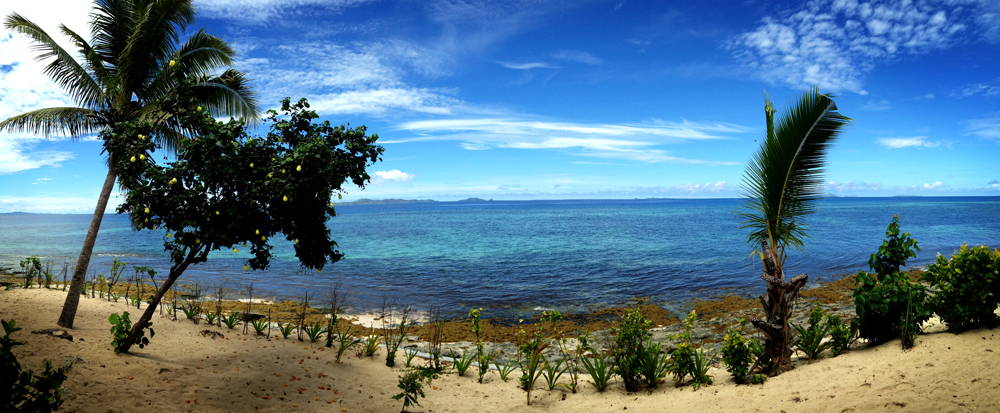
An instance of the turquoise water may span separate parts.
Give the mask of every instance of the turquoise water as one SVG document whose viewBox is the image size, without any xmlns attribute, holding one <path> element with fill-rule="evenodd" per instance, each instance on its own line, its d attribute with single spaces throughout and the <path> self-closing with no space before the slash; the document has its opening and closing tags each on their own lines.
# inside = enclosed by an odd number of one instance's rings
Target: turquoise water
<svg viewBox="0 0 1000 413">
<path fill-rule="evenodd" d="M 743 201 L 735 199 L 687 200 L 597 200 L 454 202 L 410 204 L 340 206 L 328 225 L 346 258 L 321 272 L 300 271 L 289 244 L 277 245 L 271 270 L 247 273 L 241 270 L 246 256 L 227 251 L 213 252 L 208 262 L 190 267 L 184 278 L 208 285 L 226 282 L 232 288 L 253 280 L 256 290 L 270 296 L 295 297 L 307 291 L 322 296 L 339 280 L 358 311 L 370 308 L 383 297 L 395 295 L 423 309 L 432 302 L 462 313 L 461 307 L 482 306 L 505 312 L 541 307 L 575 311 L 622 303 L 631 298 L 648 296 L 659 302 L 678 302 L 732 291 L 748 294 L 763 291 L 759 268 L 752 264 L 736 212 Z M 808 218 L 810 239 L 804 252 L 791 253 L 786 271 L 830 278 L 866 268 L 869 255 L 876 250 L 893 215 L 899 214 L 903 230 L 911 233 L 923 250 L 909 264 L 926 265 L 939 253 L 948 255 L 962 243 L 1000 246 L 1000 197 L 949 198 L 831 198 L 820 201 L 817 213 Z M 25 256 L 36 254 L 55 261 L 74 264 L 91 218 L 87 215 L 0 215 L 0 266 L 10 267 Z M 90 268 L 103 273 L 116 255 L 130 264 L 152 266 L 165 275 L 169 270 L 168 256 L 162 250 L 163 231 L 132 232 L 125 217 L 110 215 L 105 218 Z"/>
</svg>

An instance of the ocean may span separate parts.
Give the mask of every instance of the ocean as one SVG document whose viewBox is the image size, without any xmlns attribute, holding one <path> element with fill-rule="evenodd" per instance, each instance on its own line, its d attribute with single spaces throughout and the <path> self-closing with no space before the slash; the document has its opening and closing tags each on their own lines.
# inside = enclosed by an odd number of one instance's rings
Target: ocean
<svg viewBox="0 0 1000 413">
<path fill-rule="evenodd" d="M 338 215 L 327 223 L 346 258 L 320 272 L 300 269 L 289 243 L 276 239 L 271 269 L 248 273 L 241 269 L 249 255 L 228 250 L 211 253 L 208 262 L 189 267 L 180 281 L 208 286 L 224 284 L 236 296 L 241 286 L 253 281 L 256 296 L 294 299 L 307 292 L 321 302 L 334 283 L 340 282 L 354 311 L 375 309 L 384 297 L 397 297 L 420 311 L 435 303 L 456 317 L 474 307 L 484 307 L 495 315 L 550 308 L 568 312 L 587 311 L 643 297 L 670 308 L 695 299 L 727 294 L 756 295 L 764 291 L 759 264 L 750 259 L 745 230 L 739 230 L 741 199 L 640 199 L 452 202 L 337 206 Z M 804 251 L 791 251 L 785 268 L 788 275 L 809 274 L 811 284 L 868 269 L 868 257 L 880 246 L 893 215 L 900 215 L 901 228 L 918 241 L 921 251 L 907 263 L 910 267 L 930 264 L 938 253 L 948 256 L 963 243 L 1000 247 L 1000 197 L 918 197 L 910 198 L 829 198 L 818 201 L 817 212 L 807 218 L 809 238 Z M 34 215 L 0 214 L 0 267 L 18 269 L 17 261 L 33 254 L 52 261 L 57 272 L 64 262 L 75 265 L 91 215 Z M 162 248 L 164 231 L 132 231 L 125 216 L 110 214 L 105 217 L 90 266 L 92 271 L 107 272 L 113 258 L 155 268 L 163 278 L 169 270 L 169 258 Z"/>
</svg>

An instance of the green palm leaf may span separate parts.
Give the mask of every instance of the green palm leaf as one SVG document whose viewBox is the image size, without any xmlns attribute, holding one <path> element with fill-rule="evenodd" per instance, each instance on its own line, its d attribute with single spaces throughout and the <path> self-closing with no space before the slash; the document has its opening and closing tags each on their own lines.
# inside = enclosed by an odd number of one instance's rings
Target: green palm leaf
<svg viewBox="0 0 1000 413">
<path fill-rule="evenodd" d="M 101 113 L 86 108 L 70 107 L 55 107 L 36 110 L 15 116 L 0 122 L 0 130 L 5 130 L 13 132 L 25 132 L 33 134 L 42 134 L 46 136 L 61 134 L 66 134 L 76 138 L 88 134 L 96 133 L 103 129 L 108 123 Z"/>
<path fill-rule="evenodd" d="M 750 245 L 758 246 L 763 239 L 777 255 L 783 257 L 785 247 L 789 245 L 801 249 L 807 235 L 801 218 L 813 212 L 815 201 L 820 198 L 823 185 L 822 176 L 826 155 L 841 129 L 852 120 L 840 114 L 830 95 L 820 94 L 814 89 L 801 97 L 796 104 L 778 120 L 777 125 L 773 124 L 774 109 L 770 101 L 766 101 L 767 133 L 759 149 L 753 156 L 744 173 L 745 211 L 740 213 L 744 220 L 740 228 L 747 228 L 751 230 L 747 240 Z"/>
</svg>

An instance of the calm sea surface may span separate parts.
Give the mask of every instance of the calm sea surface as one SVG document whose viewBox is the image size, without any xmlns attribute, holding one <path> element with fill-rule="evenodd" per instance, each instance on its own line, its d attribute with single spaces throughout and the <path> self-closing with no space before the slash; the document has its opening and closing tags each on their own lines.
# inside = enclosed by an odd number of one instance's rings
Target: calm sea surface
<svg viewBox="0 0 1000 413">
<path fill-rule="evenodd" d="M 464 306 L 489 307 L 497 314 L 542 307 L 576 311 L 622 303 L 634 297 L 649 297 L 664 305 L 731 292 L 749 294 L 763 291 L 759 267 L 752 263 L 737 213 L 743 201 L 735 199 L 686 200 L 592 200 L 457 202 L 340 206 L 329 225 L 346 258 L 320 272 L 300 271 L 290 246 L 279 242 L 269 271 L 242 272 L 247 253 L 214 252 L 208 262 L 189 267 L 184 280 L 209 285 L 223 283 L 232 288 L 253 280 L 257 291 L 267 296 L 292 299 L 307 291 L 323 297 L 335 281 L 341 282 L 356 311 L 371 308 L 385 296 L 397 296 L 421 309 L 434 302 L 460 315 Z M 900 215 L 902 228 L 918 241 L 922 250 L 909 265 L 927 265 L 940 252 L 946 256 L 963 243 L 1000 247 L 1000 197 L 951 197 L 947 198 L 833 198 L 819 201 L 818 212 L 808 218 L 810 239 L 804 252 L 791 254 L 785 271 L 828 279 L 867 268 L 868 255 L 876 251 L 894 214 Z M 91 215 L 0 215 L 0 266 L 10 268 L 29 254 L 52 260 L 59 270 L 63 261 L 75 265 Z M 114 256 L 133 265 L 153 266 L 164 277 L 171 265 L 162 247 L 163 231 L 132 231 L 124 216 L 106 215 L 89 268 L 106 273 Z"/>
</svg>

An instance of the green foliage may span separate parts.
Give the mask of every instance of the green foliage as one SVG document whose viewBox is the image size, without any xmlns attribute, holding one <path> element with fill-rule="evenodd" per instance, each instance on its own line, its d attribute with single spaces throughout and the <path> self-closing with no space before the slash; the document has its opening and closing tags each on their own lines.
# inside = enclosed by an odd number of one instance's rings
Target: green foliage
<svg viewBox="0 0 1000 413">
<path fill-rule="evenodd" d="M 675 379 L 676 385 L 680 385 L 686 376 L 693 376 L 694 367 L 695 348 L 690 344 L 691 339 L 690 337 L 697 315 L 693 309 L 685 318 L 682 332 L 672 336 L 677 343 L 676 349 L 671 355 L 671 363 L 673 367 L 673 374 Z"/>
<path fill-rule="evenodd" d="M 256 335 L 260 336 L 265 334 L 264 331 L 270 325 L 267 321 L 263 319 L 255 319 L 251 320 L 251 324 L 254 330 Z"/>
<path fill-rule="evenodd" d="M 518 380 L 522 389 L 526 390 L 527 394 L 527 404 L 531 405 L 531 392 L 542 373 L 542 366 L 546 363 L 542 353 L 549 345 L 544 344 L 535 349 L 534 353 L 527 356 L 525 364 L 522 368 L 522 377 Z"/>
<path fill-rule="evenodd" d="M 710 351 L 711 346 L 707 344 L 703 344 L 693 355 L 692 360 L 692 368 L 690 372 L 693 387 L 696 391 L 701 385 L 711 385 L 713 381 L 712 377 L 707 374 L 709 368 L 717 353 Z"/>
<path fill-rule="evenodd" d="M 152 323 L 146 323 L 150 333 L 149 338 L 144 336 L 144 331 L 140 331 L 138 335 L 133 343 L 128 343 L 127 337 L 132 327 L 128 311 L 119 316 L 116 312 L 110 315 L 109 320 L 112 326 L 110 330 L 113 337 L 112 345 L 115 346 L 114 351 L 117 353 L 126 352 L 131 345 L 138 345 L 140 349 L 149 344 L 149 339 L 153 337 L 155 333 L 151 327 Z"/>
<path fill-rule="evenodd" d="M 640 359 L 640 370 L 650 388 L 658 386 L 660 379 L 666 377 L 672 367 L 670 363 L 670 357 L 665 353 L 661 352 L 661 342 L 653 343 L 651 338 L 641 350 Z"/>
<path fill-rule="evenodd" d="M 925 304 L 927 293 L 924 287 L 911 281 L 907 275 L 898 271 L 909 257 L 915 257 L 919 248 L 916 241 L 910 238 L 909 233 L 900 233 L 898 216 L 894 216 L 886 231 L 887 238 L 879 248 L 877 254 L 872 254 L 869 263 L 871 268 L 880 272 L 873 274 L 862 272 L 857 275 L 854 294 L 859 336 L 873 343 L 880 343 L 899 337 L 904 330 L 913 334 L 920 329 L 920 325 L 930 317 L 931 311 Z"/>
<path fill-rule="evenodd" d="M 989 247 L 983 246 L 970 247 L 963 244 L 960 250 L 947 259 L 939 255 L 922 278 L 938 290 L 928 301 L 934 312 L 947 324 L 949 331 L 956 333 L 979 326 L 996 326 L 998 319 L 994 312 L 1000 303 L 1000 250 L 990 251 Z"/>
<path fill-rule="evenodd" d="M 475 358 L 475 354 L 463 350 L 462 354 L 460 357 L 456 354 L 452 352 L 450 355 L 454 361 L 454 365 L 456 369 L 459 376 L 464 376 L 464 374 L 468 369 L 471 365 Z"/>
<path fill-rule="evenodd" d="M 615 363 L 618 375 L 622 378 L 627 391 L 634 392 L 640 389 L 639 378 L 642 374 L 642 362 L 641 358 L 643 351 L 642 345 L 650 336 L 649 329 L 651 322 L 644 319 L 642 313 L 636 308 L 626 308 L 620 326 L 615 330 L 613 350 Z"/>
<path fill-rule="evenodd" d="M 361 356 L 368 357 L 373 357 L 377 353 L 379 345 L 381 344 L 381 336 L 373 334 L 366 337 L 361 343 L 362 344 L 361 351 Z"/>
<path fill-rule="evenodd" d="M 417 396 L 426 397 L 422 387 L 421 380 L 422 376 L 419 372 L 411 370 L 404 375 L 399 377 L 399 383 L 397 387 L 401 389 L 401 393 L 391 397 L 396 400 L 403 400 L 403 411 L 405 411 L 407 407 L 414 405 L 419 406 L 419 404 Z"/>
<path fill-rule="evenodd" d="M 764 343 L 755 337 L 754 337 L 749 340 L 749 347 L 752 354 L 753 354 L 754 360 L 759 360 L 758 364 L 762 370 L 767 370 L 769 366 L 768 364 L 770 359 L 769 353 Z"/>
<path fill-rule="evenodd" d="M 743 384 L 753 382 L 762 382 L 765 376 L 761 375 L 753 375 L 749 369 L 757 357 L 754 353 L 751 347 L 752 341 L 743 336 L 742 331 L 747 321 L 745 318 L 739 319 L 739 324 L 731 327 L 726 334 L 721 352 L 727 371 L 731 373 L 734 379 L 737 384 Z"/>
<path fill-rule="evenodd" d="M 475 358 L 477 362 L 478 370 L 478 382 L 482 384 L 484 375 L 489 371 L 490 355 L 485 350 L 485 346 L 482 339 L 483 333 L 481 323 L 481 314 L 482 308 L 477 309 L 472 309 L 469 314 L 473 324 L 473 331 L 476 336 L 476 351 Z"/>
<path fill-rule="evenodd" d="M 774 107 L 765 95 L 765 106 L 767 130 L 758 150 L 746 167 L 743 179 L 746 192 L 745 212 L 739 213 L 744 219 L 740 228 L 749 228 L 748 244 L 755 247 L 766 241 L 769 246 L 777 251 L 779 264 L 783 264 L 786 245 L 801 249 L 806 235 L 803 217 L 813 212 L 815 201 L 822 196 L 823 185 L 822 174 L 827 152 L 838 136 L 840 131 L 851 119 L 840 114 L 830 95 L 823 95 L 814 89 L 802 96 L 786 114 L 774 122 Z"/>
<path fill-rule="evenodd" d="M 559 385 L 571 390 L 565 383 L 558 383 L 559 378 L 566 372 L 567 368 L 563 368 L 562 366 L 566 359 L 560 359 L 554 363 L 547 360 L 544 363 L 542 370 L 542 375 L 546 382 L 548 390 L 552 391 Z"/>
<path fill-rule="evenodd" d="M 182 305 L 181 309 L 185 315 L 187 319 L 191 319 L 192 320 L 199 315 L 202 309 L 200 306 L 192 303 L 187 303 Z"/>
<path fill-rule="evenodd" d="M 283 338 L 287 339 L 289 335 L 293 330 L 296 326 L 292 323 L 290 322 L 284 324 L 278 323 L 280 334 L 281 332 L 282 338 Z M 333 333 L 328 333 L 328 335 Z"/>
<path fill-rule="evenodd" d="M 850 347 L 858 338 L 858 323 L 853 321 L 848 325 L 843 324 L 839 316 L 831 314 L 827 316 L 827 323 L 830 329 L 829 333 L 831 337 L 831 351 L 834 357 L 846 352 Z"/>
<path fill-rule="evenodd" d="M 206 322 L 209 324 L 214 324 L 216 319 L 218 316 L 218 314 L 210 311 L 206 313 Z"/>
<path fill-rule="evenodd" d="M 505 382 L 509 380 L 509 375 L 516 369 L 517 365 L 516 361 L 512 359 L 508 359 L 503 365 L 497 364 L 499 363 L 494 363 L 500 376 L 501 380 Z"/>
<path fill-rule="evenodd" d="M 805 327 L 793 324 L 792 326 L 796 332 L 795 343 L 797 351 L 803 352 L 808 359 L 812 360 L 816 358 L 824 351 L 832 347 L 833 341 L 822 342 L 832 328 L 831 324 L 824 321 L 825 312 L 818 303 L 810 313 L 808 321 L 809 326 Z"/>
<path fill-rule="evenodd" d="M 321 323 L 317 321 L 310 325 L 305 325 L 304 330 L 311 342 L 315 342 L 319 340 L 326 329 Z"/>
<path fill-rule="evenodd" d="M 349 326 L 346 331 L 339 334 L 338 337 L 339 344 L 336 358 L 336 362 L 339 363 L 342 356 L 346 351 L 352 347 L 361 343 L 362 341 L 351 336 L 352 327 Z"/>
<path fill-rule="evenodd" d="M 51 362 L 46 361 L 46 370 L 36 376 L 32 370 L 23 371 L 16 357 L 12 351 L 13 347 L 24 344 L 11 339 L 11 335 L 22 329 L 17 327 L 15 320 L 0 320 L 4 333 L 0 340 L 0 407 L 5 411 L 28 412 L 50 412 L 58 409 L 63 402 L 62 397 L 66 389 L 62 385 L 67 378 L 67 374 L 72 370 L 72 359 L 68 358 L 62 367 L 54 370 Z"/>
<path fill-rule="evenodd" d="M 615 368 L 605 357 L 602 353 L 597 353 L 594 357 L 590 358 L 586 357 L 582 358 L 582 363 L 585 369 L 591 377 L 590 383 L 596 388 L 598 392 L 603 392 L 606 388 L 611 378 L 615 373 Z"/>
<path fill-rule="evenodd" d="M 229 317 L 220 316 L 222 321 L 227 327 L 229 329 L 233 329 L 236 325 L 241 319 L 240 317 L 240 313 L 235 311 L 228 316 Z"/>
<path fill-rule="evenodd" d="M 19 262 L 19 266 L 22 268 L 25 275 L 25 284 L 24 288 L 29 288 L 32 281 L 36 274 L 40 275 L 42 271 L 41 262 L 37 256 L 31 256 Z"/>
<path fill-rule="evenodd" d="M 406 362 L 406 367 L 409 368 L 411 367 L 412 361 L 418 353 L 417 349 L 413 348 L 405 348 L 404 351 Z"/>
</svg>

